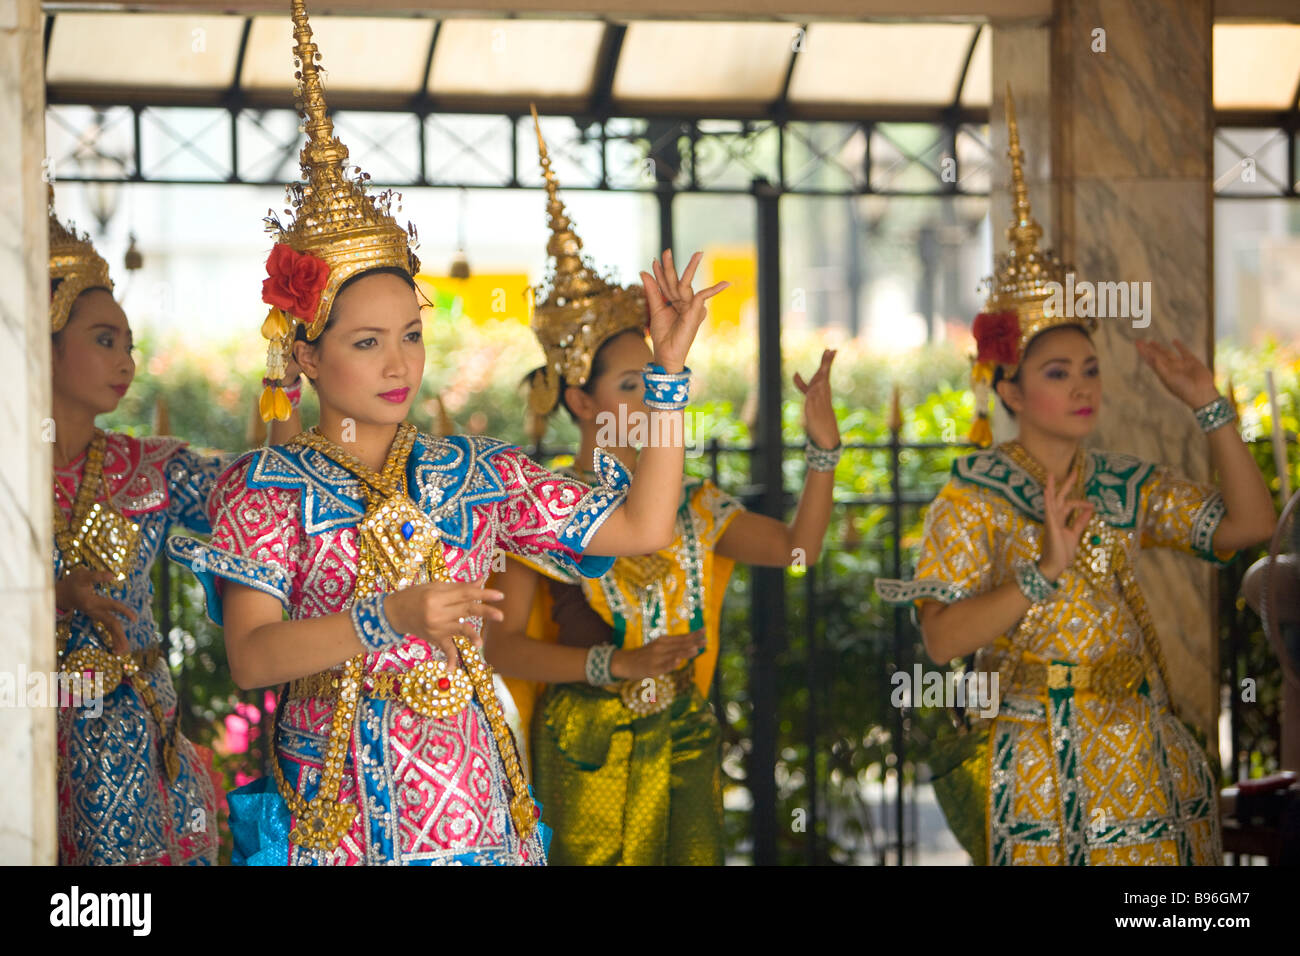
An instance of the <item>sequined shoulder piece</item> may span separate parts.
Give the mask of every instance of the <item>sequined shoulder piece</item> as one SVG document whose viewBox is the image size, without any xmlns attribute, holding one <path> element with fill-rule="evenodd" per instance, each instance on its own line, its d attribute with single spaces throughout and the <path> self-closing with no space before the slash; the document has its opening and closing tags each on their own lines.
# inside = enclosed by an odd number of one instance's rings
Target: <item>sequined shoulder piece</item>
<svg viewBox="0 0 1300 956">
<path fill-rule="evenodd" d="M 1112 527 L 1133 527 L 1137 521 L 1143 484 L 1154 473 L 1155 465 L 1122 452 L 1094 451 L 1089 454 L 1093 464 L 1091 477 L 1086 488 L 1087 496 L 1097 507 L 1098 514 Z"/>
<path fill-rule="evenodd" d="M 631 474 L 616 457 L 598 446 L 593 452 L 593 469 L 598 480 L 598 484 L 613 491 L 626 490 L 631 484 Z"/>
<path fill-rule="evenodd" d="M 1043 492 L 1038 483 L 1014 461 L 994 447 L 954 459 L 950 473 L 954 478 L 995 492 L 1005 499 L 1014 507 L 1039 521 L 1043 520 Z"/>
<path fill-rule="evenodd" d="M 1104 451 L 1090 451 L 1085 458 L 1084 488 L 1087 497 L 1095 506 L 1097 515 L 1114 527 L 1131 527 L 1136 523 L 1142 485 L 1153 471 L 1154 466 L 1130 455 Z M 1014 507 L 1038 522 L 1044 521 L 1043 489 L 1037 480 L 999 448 L 995 447 L 958 458 L 953 462 L 952 475 L 957 479 L 995 492 Z"/>
<path fill-rule="evenodd" d="M 500 472 L 491 462 L 494 457 L 517 450 L 515 446 L 491 437 L 458 435 L 439 437 L 422 432 L 417 434 L 411 453 L 409 469 L 412 494 L 422 510 L 434 518 L 446 542 L 462 548 L 472 547 L 473 531 L 472 508 L 508 498 L 508 492 Z"/>
<path fill-rule="evenodd" d="M 735 497 L 725 492 L 712 481 L 707 479 L 687 484 L 686 492 L 698 509 L 711 517 L 714 522 L 725 522 L 736 513 L 745 510 L 744 505 Z"/>
<path fill-rule="evenodd" d="M 165 469 L 167 461 L 187 443 L 177 438 L 162 436 L 135 437 L 110 431 L 106 437 L 103 471 L 114 506 L 125 517 L 166 509 L 169 501 L 168 479 Z"/>
<path fill-rule="evenodd" d="M 308 534 L 318 534 L 329 530 L 355 525 L 365 514 L 364 497 L 359 480 L 352 474 L 315 449 L 278 445 L 255 450 L 239 462 L 252 458 L 246 474 L 246 485 L 251 488 L 276 488 L 300 491 L 300 508 L 305 530 Z"/>
</svg>

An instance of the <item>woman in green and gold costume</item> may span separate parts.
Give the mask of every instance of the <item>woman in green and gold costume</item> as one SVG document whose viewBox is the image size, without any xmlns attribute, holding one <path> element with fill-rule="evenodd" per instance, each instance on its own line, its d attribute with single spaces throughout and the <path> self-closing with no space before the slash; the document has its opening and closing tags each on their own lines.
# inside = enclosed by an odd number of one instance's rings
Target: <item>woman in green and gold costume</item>
<svg viewBox="0 0 1300 956">
<path fill-rule="evenodd" d="M 721 865 L 723 846 L 719 725 L 707 701 L 717 657 L 720 607 L 734 562 L 787 567 L 797 556 L 815 562 L 828 524 L 840 440 L 828 384 L 833 352 L 827 352 L 811 381 L 794 380 L 803 393 L 810 446 L 808 475 L 796 514 L 790 525 L 749 512 L 710 481 L 685 480 L 672 546 L 648 556 L 621 559 L 600 579 L 580 580 L 544 564 L 511 560 L 491 585 L 504 593 L 504 621 L 485 630 L 485 656 L 508 680 L 530 740 L 534 790 L 554 834 L 548 855 L 552 864 Z M 619 287 L 598 276 L 581 255 L 581 244 L 565 214 L 539 129 L 539 144 L 546 179 L 554 272 L 531 322 L 548 361 L 531 376 L 530 408 L 545 417 L 562 403 L 581 428 L 581 446 L 572 475 L 589 482 L 597 477 L 586 468 L 619 470 L 636 466 L 634 445 L 662 440 L 653 411 L 632 386 L 651 357 L 643 335 L 647 306 L 640 286 Z M 698 263 L 693 260 L 682 276 L 688 282 Z"/>
<path fill-rule="evenodd" d="M 1008 253 L 1000 258 L 985 311 L 975 320 L 977 396 L 991 384 L 1018 425 L 1017 439 L 955 460 L 951 478 L 930 506 L 914 580 L 876 582 L 879 593 L 894 604 L 915 603 L 927 653 L 938 663 L 976 653 L 976 670 L 998 676 L 997 715 L 974 725 L 980 747 L 934 785 L 954 831 L 978 864 L 1219 865 L 1222 861 L 1215 774 L 1192 734 L 1173 712 L 1158 635 L 1132 570 L 1140 548 L 1168 546 L 1216 562 L 1271 535 L 1275 514 L 1264 480 L 1234 427 L 1230 403 L 1216 393 L 1212 372 L 1186 348 L 1139 341 L 1138 353 L 1172 394 L 1193 409 L 1208 438 L 1219 486 L 1196 483 L 1133 456 L 1081 448 L 1095 423 L 1102 395 L 1099 361 L 1090 337 L 1093 319 L 1068 317 L 1049 303 L 1066 269 L 1037 243 L 1042 231 L 1030 212 L 1016 125 L 1008 101 L 1015 212 Z M 968 789 L 945 804 L 945 788 L 965 783 Z"/>
</svg>

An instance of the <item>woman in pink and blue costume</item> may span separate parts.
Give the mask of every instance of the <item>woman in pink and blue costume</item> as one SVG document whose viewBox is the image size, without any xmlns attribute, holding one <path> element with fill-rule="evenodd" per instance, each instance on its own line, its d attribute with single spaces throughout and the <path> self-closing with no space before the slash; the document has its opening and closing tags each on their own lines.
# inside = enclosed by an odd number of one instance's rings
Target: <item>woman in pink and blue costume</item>
<svg viewBox="0 0 1300 956">
<path fill-rule="evenodd" d="M 320 399 L 320 425 L 286 443 L 247 455 L 222 477 L 210 502 L 211 540 L 172 539 L 168 550 L 204 580 L 211 617 L 223 626 L 233 678 L 242 688 L 282 685 L 271 775 L 230 795 L 236 862 L 256 864 L 542 864 L 546 857 L 534 804 L 479 645 L 482 619 L 500 620 L 499 594 L 482 585 L 503 550 L 557 564 L 574 574 L 600 575 L 615 556 L 656 550 L 671 539 L 684 449 L 648 448 L 633 480 L 608 461 L 595 488 L 542 469 L 517 450 L 490 438 L 428 436 L 404 421 L 424 375 L 425 357 L 409 236 L 389 215 L 390 196 L 370 197 L 361 178 L 345 175 L 346 148 L 333 135 L 317 75 L 317 52 L 302 4 L 292 3 L 308 142 L 301 156 L 306 182 L 291 186 L 295 220 L 277 231 L 264 288 L 273 373 L 291 349 Z M 705 301 L 726 285 L 692 291 L 695 257 L 679 280 L 668 252 L 645 280 L 658 371 L 647 378 L 647 391 L 686 392 L 684 359 L 705 314 Z"/>
<path fill-rule="evenodd" d="M 154 596 L 150 573 L 168 531 L 177 524 L 200 534 L 210 531 L 205 500 L 232 457 L 198 454 L 179 439 L 159 436 L 138 437 L 96 428 L 95 417 L 114 411 L 135 374 L 132 333 L 126 316 L 112 295 L 108 267 L 88 240 L 56 219 L 51 188 L 49 213 L 52 355 L 53 554 L 58 654 L 66 692 L 58 713 L 57 834 L 62 865 L 168 865 L 216 863 L 217 851 L 216 801 L 207 761 L 180 732 L 177 695 L 152 611 Z M 285 438 L 297 427 L 295 416 L 281 427 Z"/>
</svg>

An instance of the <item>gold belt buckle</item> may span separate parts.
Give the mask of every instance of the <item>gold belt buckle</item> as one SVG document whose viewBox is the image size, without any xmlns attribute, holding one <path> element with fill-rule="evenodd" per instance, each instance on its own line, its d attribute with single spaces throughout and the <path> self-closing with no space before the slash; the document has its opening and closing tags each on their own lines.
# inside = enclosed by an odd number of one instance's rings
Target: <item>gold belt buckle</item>
<svg viewBox="0 0 1300 956">
<path fill-rule="evenodd" d="M 676 695 L 676 687 L 671 675 L 666 674 L 655 677 L 623 681 L 619 686 L 619 695 L 626 708 L 638 716 L 647 716 L 659 713 L 671 705 Z"/>
<path fill-rule="evenodd" d="M 618 693 L 624 705 L 637 716 L 649 716 L 667 709 L 679 695 L 687 692 L 693 679 L 694 669 L 693 662 L 689 662 L 678 670 L 652 678 L 646 678 L 622 681 L 618 686 Z"/>
<path fill-rule="evenodd" d="M 1072 669 L 1071 665 L 1049 662 L 1046 666 L 1047 673 L 1046 682 L 1049 690 L 1060 690 L 1072 686 Z"/>
<path fill-rule="evenodd" d="M 445 718 L 455 715 L 469 705 L 473 695 L 473 686 L 462 668 L 448 674 L 445 663 L 425 659 L 399 675 L 394 675 L 399 683 L 398 694 L 407 707 L 423 716 L 431 718 Z"/>
<path fill-rule="evenodd" d="M 364 675 L 360 696 L 381 700 L 399 700 L 416 713 L 429 718 L 444 718 L 452 716 L 468 706 L 473 696 L 473 686 L 463 668 L 448 674 L 445 662 L 426 660 L 417 663 L 405 672 L 389 671 L 372 672 Z M 341 676 L 335 671 L 325 671 L 292 681 L 290 688 L 290 699 L 317 698 L 327 700 L 338 700 Z"/>
<path fill-rule="evenodd" d="M 1088 693 L 1111 698 L 1120 698 L 1132 695 L 1140 685 L 1146 673 L 1141 660 L 1133 654 L 1121 653 L 1103 659 L 1095 664 L 1074 664 L 1046 663 L 1046 685 L 1049 690 L 1073 689 L 1076 693 Z"/>
<path fill-rule="evenodd" d="M 150 668 L 161 656 L 160 650 L 155 646 L 142 651 L 137 651 L 119 655 L 105 649 L 94 647 L 84 647 L 72 652 L 65 657 L 60 670 L 71 679 L 78 679 L 87 671 L 103 676 L 105 682 L 115 685 L 131 678 L 144 669 Z"/>
</svg>

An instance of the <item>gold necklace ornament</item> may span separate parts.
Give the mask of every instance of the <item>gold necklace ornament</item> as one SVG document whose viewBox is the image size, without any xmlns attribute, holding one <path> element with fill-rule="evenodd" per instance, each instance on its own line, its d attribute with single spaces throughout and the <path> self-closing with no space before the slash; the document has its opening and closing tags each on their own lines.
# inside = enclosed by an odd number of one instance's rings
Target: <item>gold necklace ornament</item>
<svg viewBox="0 0 1300 956">
<path fill-rule="evenodd" d="M 97 427 L 87 450 L 83 475 L 71 508 L 71 520 L 64 517 L 55 491 L 53 516 L 55 538 L 64 558 L 65 568 L 80 566 L 113 573 L 118 582 L 124 582 L 138 552 L 140 532 L 139 525 L 123 516 L 112 506 L 109 489 L 103 475 L 103 467 L 106 448 L 106 434 Z M 105 501 L 95 500 L 102 491 Z"/>
<path fill-rule="evenodd" d="M 288 697 L 318 696 L 332 698 L 335 702 L 321 780 L 316 796 L 308 802 L 288 784 L 277 758 L 271 761 L 276 784 L 297 822 L 289 838 L 303 847 L 327 851 L 335 848 L 353 824 L 357 812 L 351 804 L 340 802 L 338 796 L 346 761 L 347 750 L 360 698 L 400 699 L 414 712 L 431 719 L 448 719 L 463 710 L 477 694 L 498 746 L 512 790 L 511 815 L 522 838 L 530 833 L 536 821 L 536 811 L 523 776 L 513 738 L 492 682 L 492 671 L 470 639 L 458 634 L 454 639 L 464 669 L 450 672 L 445 661 L 422 660 L 404 673 L 365 672 L 365 653 L 346 661 L 341 675 L 328 671 L 293 682 Z M 407 491 L 406 468 L 416 433 L 415 427 L 405 422 L 400 425 L 381 472 L 377 472 L 312 428 L 290 440 L 289 445 L 315 450 L 360 478 L 367 501 L 366 515 L 357 527 L 359 561 L 354 595 L 411 587 L 427 575 L 428 581 L 453 581 L 445 563 L 439 533 L 432 520 L 413 503 Z"/>
</svg>

